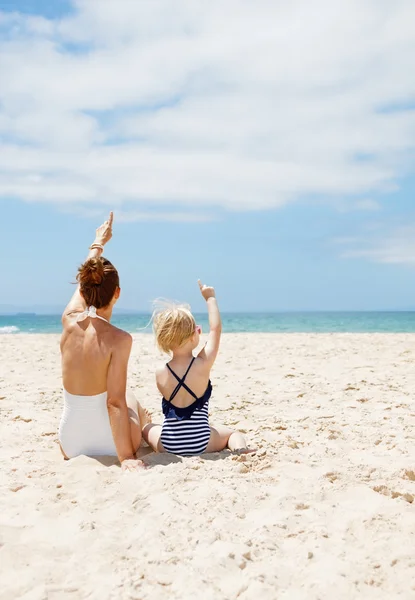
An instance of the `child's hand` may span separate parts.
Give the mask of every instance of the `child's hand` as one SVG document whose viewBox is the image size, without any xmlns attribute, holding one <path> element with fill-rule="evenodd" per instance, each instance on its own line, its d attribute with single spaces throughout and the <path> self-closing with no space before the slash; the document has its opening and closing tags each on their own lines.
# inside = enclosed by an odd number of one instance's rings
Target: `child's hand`
<svg viewBox="0 0 415 600">
<path fill-rule="evenodd" d="M 200 280 L 198 280 L 199 287 L 202 295 L 206 301 L 210 298 L 215 298 L 215 292 L 214 288 L 206 285 L 202 284 Z"/>
</svg>

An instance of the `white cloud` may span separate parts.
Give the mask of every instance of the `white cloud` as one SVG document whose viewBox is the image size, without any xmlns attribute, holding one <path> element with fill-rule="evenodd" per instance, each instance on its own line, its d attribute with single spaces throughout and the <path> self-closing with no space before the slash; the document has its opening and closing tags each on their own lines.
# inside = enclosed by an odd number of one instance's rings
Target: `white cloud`
<svg viewBox="0 0 415 600">
<path fill-rule="evenodd" d="M 363 199 L 355 201 L 353 206 L 354 206 L 356 210 L 367 211 L 377 211 L 381 208 L 380 204 L 376 201 L 372 199 Z"/>
<path fill-rule="evenodd" d="M 164 212 L 156 211 L 152 212 L 124 211 L 118 211 L 116 216 L 117 222 L 158 221 L 181 222 L 206 222 L 214 220 L 209 214 L 193 213 L 189 211 L 184 212 Z"/>
<path fill-rule="evenodd" d="M 389 228 L 380 225 L 374 227 L 364 235 L 336 240 L 337 244 L 350 247 L 342 253 L 342 258 L 363 259 L 378 263 L 389 264 L 415 265 L 415 225 L 402 225 Z"/>
<path fill-rule="evenodd" d="M 216 220 L 211 214 L 196 212 L 190 210 L 184 211 L 174 211 L 164 212 L 159 210 L 155 211 L 139 211 L 138 210 L 117 210 L 115 219 L 116 223 L 137 222 L 149 222 L 153 221 L 162 222 L 162 221 L 195 223 L 208 222 Z M 83 217 L 98 220 L 107 218 L 107 214 L 101 208 L 89 208 L 84 205 L 72 204 L 62 206 L 63 211 L 70 214 L 76 214 Z"/>
<path fill-rule="evenodd" d="M 357 200 L 350 199 L 347 201 L 340 201 L 338 204 L 338 208 L 339 212 L 361 211 L 364 212 L 376 212 L 381 210 L 381 204 L 377 201 L 373 199 L 369 198 L 364 198 L 362 199 L 355 199 Z"/>
<path fill-rule="evenodd" d="M 160 208 L 160 215 L 186 214 L 182 208 L 191 205 L 203 219 L 207 209 L 253 210 L 278 207 L 303 195 L 350 198 L 350 209 L 375 210 L 375 200 L 358 200 L 364 195 L 392 189 L 410 169 L 415 145 L 415 110 L 383 110 L 415 101 L 415 21 L 415 6 L 412 0 L 316 1 L 299 0 L 283 4 L 267 0 L 199 3 L 192 0 L 168 0 L 147 2 L 78 0 L 75 14 L 57 21 L 0 12 L 0 27 L 9 33 L 0 44 L 0 163 L 0 197 L 61 203 L 78 202 L 116 206 L 138 204 L 131 214 L 149 214 L 147 208 Z"/>
</svg>

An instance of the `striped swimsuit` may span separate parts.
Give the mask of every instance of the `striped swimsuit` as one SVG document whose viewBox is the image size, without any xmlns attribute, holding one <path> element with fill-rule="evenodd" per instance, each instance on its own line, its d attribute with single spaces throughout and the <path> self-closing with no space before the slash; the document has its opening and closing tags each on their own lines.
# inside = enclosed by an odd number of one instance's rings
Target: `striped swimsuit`
<svg viewBox="0 0 415 600">
<path fill-rule="evenodd" d="M 212 392 L 212 386 L 210 380 L 205 392 L 201 398 L 197 398 L 193 391 L 186 385 L 185 380 L 194 362 L 195 358 L 193 358 L 183 378 L 179 378 L 167 363 L 167 367 L 178 382 L 169 400 L 163 398 L 162 403 L 162 407 L 164 418 L 160 440 L 165 450 L 170 453 L 185 456 L 189 456 L 202 454 L 206 450 L 210 437 L 210 431 L 208 413 L 209 400 Z M 190 406 L 182 408 L 174 406 L 172 402 L 179 391 L 183 387 L 195 400 Z"/>
</svg>

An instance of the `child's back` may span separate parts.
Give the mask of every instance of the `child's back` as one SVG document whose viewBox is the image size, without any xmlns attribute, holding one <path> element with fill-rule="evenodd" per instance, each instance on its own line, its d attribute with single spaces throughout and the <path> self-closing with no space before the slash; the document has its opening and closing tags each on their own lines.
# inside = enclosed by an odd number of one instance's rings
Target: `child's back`
<svg viewBox="0 0 415 600">
<path fill-rule="evenodd" d="M 164 399 L 171 399 L 172 403 L 177 407 L 184 408 L 192 404 L 196 398 L 200 398 L 205 392 L 209 384 L 210 370 L 205 360 L 200 357 L 191 358 L 189 363 L 188 356 L 184 359 L 174 358 L 168 363 L 157 370 L 156 377 L 157 386 Z M 178 388 L 178 382 L 184 378 L 185 385 Z M 193 392 L 193 396 L 187 389 L 188 387 Z M 175 391 L 174 399 L 170 398 Z"/>
</svg>

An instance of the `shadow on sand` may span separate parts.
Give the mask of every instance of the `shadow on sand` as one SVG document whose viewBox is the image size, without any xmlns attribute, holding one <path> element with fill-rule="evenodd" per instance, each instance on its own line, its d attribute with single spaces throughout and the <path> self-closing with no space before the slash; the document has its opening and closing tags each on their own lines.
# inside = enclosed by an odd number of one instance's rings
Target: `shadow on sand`
<svg viewBox="0 0 415 600">
<path fill-rule="evenodd" d="M 229 459 L 234 456 L 239 456 L 240 453 L 231 451 L 227 449 L 220 452 L 204 454 L 193 457 L 183 457 L 167 453 L 155 453 L 148 447 L 144 447 L 139 450 L 137 454 L 137 459 L 142 459 L 147 467 L 152 467 L 160 465 L 165 466 L 172 464 L 182 463 L 186 460 L 198 459 L 204 461 L 217 461 L 227 459 Z M 105 467 L 120 466 L 117 458 L 112 456 L 98 456 L 94 457 L 91 457 Z"/>
</svg>

